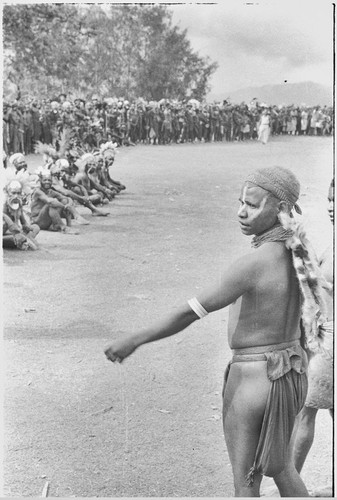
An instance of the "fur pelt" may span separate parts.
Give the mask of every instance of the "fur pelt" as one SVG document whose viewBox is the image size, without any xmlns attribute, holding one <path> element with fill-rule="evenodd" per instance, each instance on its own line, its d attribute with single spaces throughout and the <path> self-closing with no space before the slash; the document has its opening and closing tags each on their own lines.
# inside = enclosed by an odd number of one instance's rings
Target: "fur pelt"
<svg viewBox="0 0 337 500">
<path fill-rule="evenodd" d="M 282 213 L 279 218 L 282 225 L 285 229 L 289 229 L 293 231 L 293 235 L 286 241 L 286 245 L 292 252 L 293 265 L 298 279 L 302 296 L 302 322 L 305 334 L 305 338 L 307 345 L 319 343 L 321 337 L 320 328 L 327 319 L 327 311 L 322 288 L 331 289 L 331 285 L 326 281 L 321 272 L 316 255 L 307 237 L 302 224 L 289 216 L 288 214 Z"/>
</svg>

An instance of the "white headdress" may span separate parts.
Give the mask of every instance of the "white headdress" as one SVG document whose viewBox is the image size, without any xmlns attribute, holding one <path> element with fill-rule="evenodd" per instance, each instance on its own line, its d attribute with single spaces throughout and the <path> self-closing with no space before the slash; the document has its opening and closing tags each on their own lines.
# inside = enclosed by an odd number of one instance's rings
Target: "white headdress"
<svg viewBox="0 0 337 500">
<path fill-rule="evenodd" d="M 56 168 L 57 168 L 61 171 L 62 169 L 67 168 L 69 167 L 69 163 L 67 159 L 62 158 L 58 160 L 55 163 Z"/>
<path fill-rule="evenodd" d="M 75 165 L 78 166 L 79 170 L 83 172 L 85 168 L 89 161 L 95 161 L 96 163 L 96 157 L 91 153 L 84 153 L 80 158 L 80 159 L 75 162 Z"/>
<path fill-rule="evenodd" d="M 21 153 L 16 153 L 12 155 L 11 155 L 9 159 L 9 160 L 12 165 L 16 165 L 15 164 L 19 159 L 22 160 L 20 159 L 25 159 L 24 155 Z"/>
<path fill-rule="evenodd" d="M 4 190 L 6 190 L 8 185 L 13 181 L 17 181 L 21 184 L 23 193 L 29 195 L 36 186 L 36 176 L 30 174 L 26 171 L 21 170 L 17 172 L 12 169 L 6 169 L 3 181 Z"/>
<path fill-rule="evenodd" d="M 113 152 L 113 154 L 115 154 L 117 149 L 118 144 L 110 141 L 100 145 L 100 153 L 104 158 L 104 155 L 108 152 Z"/>
</svg>

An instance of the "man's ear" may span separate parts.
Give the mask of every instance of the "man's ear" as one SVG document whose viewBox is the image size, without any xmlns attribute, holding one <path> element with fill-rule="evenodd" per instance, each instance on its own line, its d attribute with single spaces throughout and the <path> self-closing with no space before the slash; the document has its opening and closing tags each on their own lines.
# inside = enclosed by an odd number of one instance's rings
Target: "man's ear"
<svg viewBox="0 0 337 500">
<path fill-rule="evenodd" d="M 289 214 L 291 213 L 291 207 L 288 203 L 284 201 L 280 201 L 279 204 L 279 212 L 281 212 Z"/>
<path fill-rule="evenodd" d="M 279 204 L 279 215 L 287 215 L 291 218 L 293 218 L 293 216 L 292 211 L 291 213 L 292 207 L 288 203 L 284 201 L 280 201 Z"/>
</svg>

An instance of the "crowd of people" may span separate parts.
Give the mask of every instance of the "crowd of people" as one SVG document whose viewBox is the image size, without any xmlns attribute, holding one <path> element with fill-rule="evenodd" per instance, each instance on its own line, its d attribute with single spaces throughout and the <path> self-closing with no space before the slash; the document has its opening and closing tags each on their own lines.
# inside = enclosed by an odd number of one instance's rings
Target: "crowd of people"
<svg viewBox="0 0 337 500">
<path fill-rule="evenodd" d="M 64 93 L 50 99 L 21 99 L 3 103 L 3 149 L 7 155 L 19 152 L 26 154 L 34 153 L 34 146 L 37 141 L 56 146 L 64 129 L 70 129 L 72 145 L 88 152 L 102 143 L 112 141 L 119 145 L 184 143 L 189 142 L 242 141 L 260 138 L 259 129 L 263 114 L 268 116 L 268 133 L 272 135 L 331 135 L 333 127 L 332 107 L 324 106 L 279 106 L 260 103 L 255 97 L 250 103 L 233 104 L 228 99 L 220 103 L 207 103 L 192 99 L 181 101 L 163 99 L 159 101 L 146 101 L 140 98 L 130 102 L 122 98 L 104 98 L 94 95 L 89 99 L 75 98 L 70 100 Z"/>
<path fill-rule="evenodd" d="M 57 150 L 51 146 L 38 143 L 37 150 L 42 155 L 44 164 L 38 167 L 35 172 L 29 172 L 25 156 L 21 153 L 16 153 L 5 159 L 4 166 L 5 188 L 5 202 L 3 208 L 3 247 L 24 250 L 40 248 L 35 238 L 41 230 L 47 230 L 70 234 L 79 234 L 72 226 L 73 220 L 78 224 L 90 224 L 78 211 L 78 204 L 87 207 L 93 216 L 106 216 L 110 213 L 101 207 L 109 204 L 125 187 L 122 183 L 111 178 L 110 170 L 115 160 L 116 143 L 103 143 L 94 153 L 85 153 L 76 159 L 66 150 Z"/>
</svg>

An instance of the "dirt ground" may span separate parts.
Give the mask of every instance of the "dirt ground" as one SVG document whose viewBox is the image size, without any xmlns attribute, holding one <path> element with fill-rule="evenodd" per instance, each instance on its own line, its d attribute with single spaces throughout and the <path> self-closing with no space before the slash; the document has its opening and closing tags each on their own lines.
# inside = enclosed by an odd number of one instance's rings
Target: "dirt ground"
<svg viewBox="0 0 337 500">
<path fill-rule="evenodd" d="M 94 219 L 86 208 L 79 209 L 91 224 L 79 227 L 79 236 L 42 232 L 38 237 L 42 249 L 34 252 L 4 251 L 4 343 L 6 363 L 5 412 L 4 496 L 40 496 L 45 483 L 49 482 L 49 497 L 228 497 L 233 495 L 231 468 L 223 439 L 221 415 L 221 393 L 223 373 L 230 356 L 226 335 L 227 311 L 218 311 L 176 336 L 141 348 L 121 366 L 108 363 L 102 350 L 110 341 L 146 324 L 195 295 L 207 283 L 214 281 L 225 266 L 250 248 L 250 239 L 241 235 L 236 219 L 240 186 L 249 170 L 270 165 L 287 166 L 297 174 L 302 184 L 300 203 L 304 213 L 304 220 L 317 252 L 321 253 L 330 241 L 332 230 L 327 214 L 327 193 L 332 174 L 332 141 L 330 137 L 274 137 L 265 147 L 255 142 L 240 143 L 188 144 L 165 146 L 138 146 L 119 150 L 112 176 L 126 184 L 127 189 L 109 205 L 110 217 Z M 332 484 L 332 425 L 328 411 L 319 411 L 315 441 L 302 475 L 309 488 Z M 28 157 L 30 168 L 39 165 L 40 158 Z"/>
</svg>

